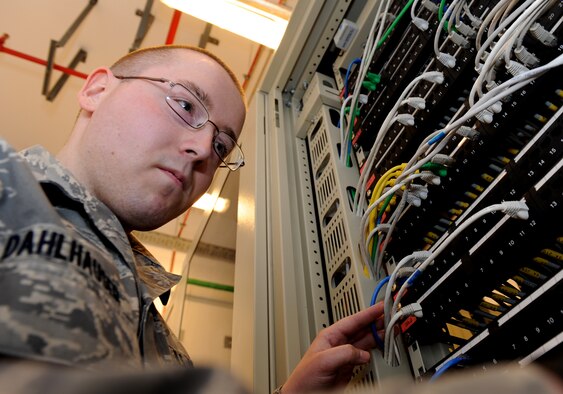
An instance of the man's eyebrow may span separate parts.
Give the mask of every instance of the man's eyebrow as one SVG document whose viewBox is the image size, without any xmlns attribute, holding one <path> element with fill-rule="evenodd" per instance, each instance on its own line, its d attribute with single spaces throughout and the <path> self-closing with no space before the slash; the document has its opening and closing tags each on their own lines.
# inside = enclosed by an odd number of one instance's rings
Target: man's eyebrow
<svg viewBox="0 0 563 394">
<path fill-rule="evenodd" d="M 237 136 L 233 129 L 229 127 L 226 128 L 221 130 L 220 131 L 225 133 L 229 135 L 234 141 L 237 141 Z"/>
<path fill-rule="evenodd" d="M 212 102 L 210 99 L 208 94 L 202 89 L 199 86 L 192 82 L 187 80 L 182 80 L 178 82 L 191 91 L 191 92 L 195 94 L 198 99 L 204 104 L 208 111 L 213 107 Z"/>
<path fill-rule="evenodd" d="M 198 99 L 203 103 L 209 112 L 213 107 L 212 102 L 208 94 L 197 85 L 191 81 L 185 80 L 181 80 L 178 82 L 191 91 L 191 92 L 195 94 Z M 238 137 L 232 128 L 228 127 L 226 128 L 218 130 L 225 133 L 237 141 Z"/>
</svg>

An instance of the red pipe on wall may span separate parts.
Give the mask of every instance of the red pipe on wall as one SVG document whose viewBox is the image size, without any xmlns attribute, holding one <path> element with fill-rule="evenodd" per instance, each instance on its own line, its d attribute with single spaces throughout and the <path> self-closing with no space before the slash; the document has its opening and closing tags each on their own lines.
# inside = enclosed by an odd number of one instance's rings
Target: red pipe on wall
<svg viewBox="0 0 563 394">
<path fill-rule="evenodd" d="M 246 90 L 247 84 L 250 79 L 251 76 L 257 63 L 258 59 L 263 48 L 263 45 L 259 45 L 259 46 L 253 60 L 247 73 L 242 84 L 243 91 L 244 90 Z"/>
<path fill-rule="evenodd" d="M 177 10 L 174 10 L 168 33 L 165 44 L 168 45 L 173 44 L 177 30 L 182 12 Z"/>
<path fill-rule="evenodd" d="M 4 34 L 0 39 L 0 51 L 35 63 L 45 66 L 47 65 L 47 61 L 12 49 L 5 47 L 4 43 L 9 36 L 8 34 Z M 53 68 L 64 73 L 85 79 L 86 79 L 88 75 L 72 69 L 56 64 L 54 64 Z"/>
</svg>

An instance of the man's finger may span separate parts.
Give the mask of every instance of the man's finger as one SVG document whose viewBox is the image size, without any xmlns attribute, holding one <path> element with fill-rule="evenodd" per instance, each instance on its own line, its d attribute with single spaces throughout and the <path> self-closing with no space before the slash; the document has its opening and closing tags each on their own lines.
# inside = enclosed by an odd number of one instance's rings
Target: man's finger
<svg viewBox="0 0 563 394">
<path fill-rule="evenodd" d="M 380 302 L 372 306 L 345 318 L 338 321 L 328 328 L 330 330 L 339 333 L 347 337 L 354 337 L 357 333 L 370 324 L 377 321 L 379 317 L 381 317 L 383 313 L 383 303 Z"/>
<path fill-rule="evenodd" d="M 322 353 L 323 364 L 323 368 L 326 372 L 335 374 L 342 368 L 346 366 L 352 366 L 361 365 L 369 362 L 371 356 L 368 351 L 360 349 L 349 344 L 338 346 L 324 350 Z"/>
</svg>

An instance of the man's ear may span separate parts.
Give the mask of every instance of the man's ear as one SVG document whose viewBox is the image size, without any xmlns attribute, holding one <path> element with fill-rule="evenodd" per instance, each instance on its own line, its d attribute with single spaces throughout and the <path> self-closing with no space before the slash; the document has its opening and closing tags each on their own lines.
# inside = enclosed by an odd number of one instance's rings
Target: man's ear
<svg viewBox="0 0 563 394">
<path fill-rule="evenodd" d="M 78 101 L 81 109 L 90 112 L 94 112 L 97 107 L 109 90 L 113 78 L 113 74 L 109 68 L 105 67 L 96 68 L 92 73 L 90 73 L 86 81 L 78 94 Z"/>
</svg>

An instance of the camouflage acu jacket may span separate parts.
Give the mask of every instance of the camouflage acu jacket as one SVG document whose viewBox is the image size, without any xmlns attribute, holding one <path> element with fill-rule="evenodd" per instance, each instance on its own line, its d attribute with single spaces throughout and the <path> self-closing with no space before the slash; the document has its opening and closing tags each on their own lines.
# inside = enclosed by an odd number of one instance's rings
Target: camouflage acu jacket
<svg viewBox="0 0 563 394">
<path fill-rule="evenodd" d="M 0 140 L 0 354 L 14 357 L 45 361 L 94 369 L 108 363 L 135 368 L 145 365 L 179 364 L 191 365 L 191 361 L 180 343 L 169 331 L 152 302 L 156 297 L 167 298 L 170 289 L 180 277 L 166 272 L 137 240 L 127 235 L 113 213 L 79 184 L 46 150 L 38 147 L 18 153 L 14 152 L 5 141 Z"/>
</svg>

